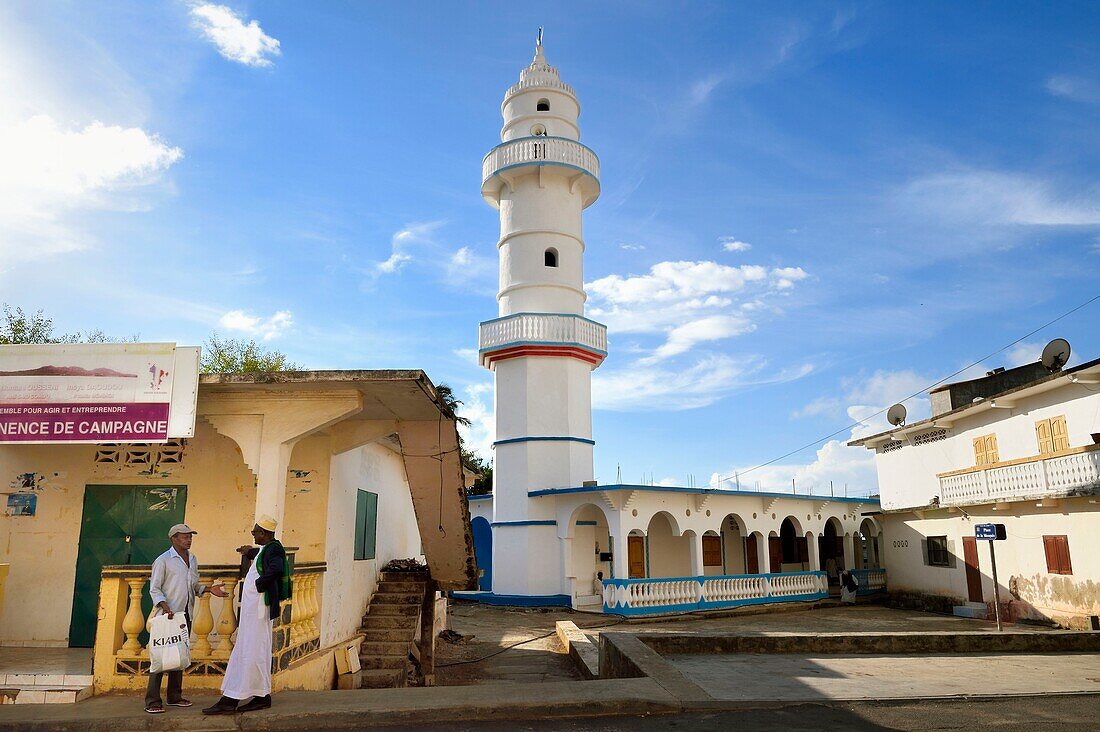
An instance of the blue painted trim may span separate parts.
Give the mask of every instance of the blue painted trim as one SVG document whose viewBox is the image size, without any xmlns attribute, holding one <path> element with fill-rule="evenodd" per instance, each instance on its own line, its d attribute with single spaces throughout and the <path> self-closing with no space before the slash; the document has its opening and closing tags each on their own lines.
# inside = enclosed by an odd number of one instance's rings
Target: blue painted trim
<svg viewBox="0 0 1100 732">
<path fill-rule="evenodd" d="M 487 494 L 483 495 L 466 496 L 468 501 L 487 500 L 493 500 L 493 494 Z"/>
<path fill-rule="evenodd" d="M 527 492 L 529 497 L 535 497 L 547 495 L 558 495 L 570 493 L 590 493 L 606 491 L 629 490 L 639 490 L 643 491 L 740 496 L 769 497 L 803 499 L 809 499 L 821 501 L 880 504 L 880 499 L 867 497 L 845 497 L 825 496 L 809 494 L 796 494 L 731 490 L 723 489 L 682 487 L 672 486 L 667 487 L 659 486 L 619 484 L 609 484 L 590 487 L 575 487 L 556 489 L 542 489 Z"/>
<path fill-rule="evenodd" d="M 576 523 L 577 526 L 597 526 L 599 522 L 595 521 L 586 521 L 578 520 Z"/>
<path fill-rule="evenodd" d="M 570 313 L 548 312 L 539 312 L 523 311 L 480 322 L 479 325 L 485 325 L 522 316 L 531 316 L 548 315 L 564 317 L 570 317 L 580 319 L 595 325 L 606 327 L 604 324 L 581 315 Z"/>
<path fill-rule="evenodd" d="M 490 592 L 478 592 L 458 591 L 451 594 L 455 598 L 477 602 L 488 605 L 524 607 L 572 607 L 571 598 L 567 595 L 562 594 L 554 595 L 503 595 Z"/>
<path fill-rule="evenodd" d="M 598 354 L 606 357 L 609 352 L 590 346 L 575 342 L 556 341 L 549 340 L 545 341 L 513 341 L 486 348 L 479 349 L 480 355 L 518 346 L 529 345 L 537 346 L 542 345 L 569 346 L 579 348 L 583 350 Z"/>
<path fill-rule="evenodd" d="M 595 441 L 587 438 L 564 436 L 529 436 L 495 441 L 492 445 L 494 448 L 499 445 L 513 444 L 526 442 L 549 441 L 569 441 L 582 443 L 592 445 L 596 445 Z"/>
<path fill-rule="evenodd" d="M 518 137 L 499 144 L 495 146 L 483 157 L 483 161 L 496 150 L 512 144 L 526 140 L 564 140 L 575 144 L 589 151 L 599 160 L 598 154 L 590 148 L 577 140 L 567 137 L 542 135 L 536 136 L 532 136 Z"/>
<path fill-rule="evenodd" d="M 517 526 L 556 526 L 557 522 L 554 520 L 522 520 L 520 521 L 512 521 L 492 522 L 491 527 Z"/>
<path fill-rule="evenodd" d="M 600 185 L 599 179 L 588 170 L 579 166 L 570 164 L 546 160 L 532 160 L 508 165 L 493 171 L 485 180 L 488 180 L 502 172 L 516 168 L 532 166 L 554 166 L 567 168 L 581 172 L 590 177 Z"/>
</svg>

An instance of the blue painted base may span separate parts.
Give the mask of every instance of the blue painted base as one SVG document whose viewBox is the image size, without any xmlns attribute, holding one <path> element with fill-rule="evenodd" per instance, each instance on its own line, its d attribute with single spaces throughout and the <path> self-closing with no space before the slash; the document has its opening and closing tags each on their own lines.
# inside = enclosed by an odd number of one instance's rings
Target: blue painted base
<svg viewBox="0 0 1100 732">
<path fill-rule="evenodd" d="M 562 594 L 556 595 L 527 596 L 523 595 L 500 595 L 490 592 L 481 592 L 460 591 L 452 593 L 453 598 L 467 600 L 489 605 L 523 607 L 571 607 L 571 598 L 567 595 Z"/>
</svg>

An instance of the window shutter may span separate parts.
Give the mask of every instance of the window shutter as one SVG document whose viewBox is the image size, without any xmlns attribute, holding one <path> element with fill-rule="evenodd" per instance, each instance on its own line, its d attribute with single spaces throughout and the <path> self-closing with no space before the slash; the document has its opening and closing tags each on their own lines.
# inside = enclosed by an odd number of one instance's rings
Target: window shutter
<svg viewBox="0 0 1100 732">
<path fill-rule="evenodd" d="M 1048 573 L 1058 573 L 1058 552 L 1057 548 L 1056 537 L 1052 536 L 1044 536 L 1043 539 L 1045 555 Z"/>
<path fill-rule="evenodd" d="M 367 495 L 366 508 L 366 517 L 363 540 L 364 556 L 365 559 L 374 559 L 376 555 L 377 504 L 378 497 L 377 494 L 363 491 Z"/>
<path fill-rule="evenodd" d="M 1068 433 L 1065 416 L 1060 416 L 1050 419 L 1050 428 L 1053 451 L 1069 450 Z"/>
<path fill-rule="evenodd" d="M 354 544 L 354 559 L 357 560 L 365 559 L 364 528 L 366 522 L 367 510 L 367 500 L 368 492 L 359 490 L 361 491 L 357 491 L 356 508 Z"/>
<path fill-rule="evenodd" d="M 1038 420 L 1035 424 L 1036 435 L 1039 453 L 1041 455 L 1049 454 L 1054 451 L 1051 430 L 1051 420 Z"/>
<path fill-rule="evenodd" d="M 1060 567 L 1063 574 L 1072 575 L 1072 569 L 1068 544 L 1068 536 L 1060 536 L 1058 541 L 1060 552 Z"/>
<path fill-rule="evenodd" d="M 923 563 L 926 567 L 930 565 L 930 559 L 928 543 L 927 539 L 921 539 L 921 550 Z"/>
<path fill-rule="evenodd" d="M 975 457 L 975 465 L 980 466 L 984 465 L 986 461 L 985 454 L 985 441 L 984 437 L 973 438 L 973 445 Z"/>
<path fill-rule="evenodd" d="M 998 462 L 999 460 L 996 436 L 995 434 L 985 436 L 986 446 L 986 451 L 985 456 L 986 460 L 986 464 L 990 464 Z"/>
</svg>

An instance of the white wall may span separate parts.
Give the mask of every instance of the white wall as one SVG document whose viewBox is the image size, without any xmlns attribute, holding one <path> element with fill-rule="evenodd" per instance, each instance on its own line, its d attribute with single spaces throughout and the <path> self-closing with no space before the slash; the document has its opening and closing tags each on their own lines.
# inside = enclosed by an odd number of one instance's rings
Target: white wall
<svg viewBox="0 0 1100 732">
<path fill-rule="evenodd" d="M 962 603 L 967 596 L 962 537 L 973 536 L 975 523 L 1005 523 L 1008 539 L 995 543 L 1002 602 L 1012 601 L 1013 612 L 1023 617 L 1063 620 L 1076 617 L 1076 625 L 1083 626 L 1085 617 L 1100 613 L 1100 507 L 1085 498 L 1065 499 L 1061 506 L 1044 508 L 1028 504 L 1018 504 L 1020 511 L 992 511 L 987 508 L 967 510 L 970 518 L 940 510 L 922 520 L 911 514 L 887 514 L 880 545 L 888 572 L 888 586 L 893 591 L 911 591 L 959 598 Z M 1073 575 L 1060 575 L 1047 573 L 1043 535 L 1064 535 L 1068 537 Z M 921 541 L 929 536 L 947 536 L 955 559 L 953 568 L 926 566 Z M 984 601 L 993 601 L 993 586 L 988 541 L 977 541 Z"/>
<path fill-rule="evenodd" d="M 401 455 L 379 444 L 369 444 L 331 457 L 326 554 L 327 569 L 324 580 L 322 647 L 345 640 L 357 631 L 371 595 L 376 588 L 378 572 L 385 564 L 394 559 L 414 557 L 421 558 L 421 541 Z M 361 489 L 378 494 L 376 554 L 373 560 L 354 560 L 354 538 L 357 492 Z"/>
<path fill-rule="evenodd" d="M 987 409 L 959 420 L 950 426 L 947 439 L 916 446 L 910 444 L 886 453 L 878 447 L 876 461 L 882 505 L 885 510 L 926 506 L 941 495 L 937 474 L 975 466 L 973 438 L 992 433 L 997 435 L 999 461 L 1004 461 L 1035 456 L 1039 454 L 1034 425 L 1036 421 L 1065 415 L 1070 448 L 1093 444 L 1091 433 L 1100 432 L 1100 394 L 1091 386 L 1068 383 L 1033 397 L 1020 399 L 1013 409 Z"/>
</svg>

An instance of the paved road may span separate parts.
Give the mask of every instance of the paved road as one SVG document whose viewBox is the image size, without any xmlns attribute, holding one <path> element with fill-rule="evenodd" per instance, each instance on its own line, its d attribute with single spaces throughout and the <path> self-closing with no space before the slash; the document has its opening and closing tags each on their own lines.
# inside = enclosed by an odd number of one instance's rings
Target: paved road
<svg viewBox="0 0 1100 732">
<path fill-rule="evenodd" d="M 519 721 L 432 725 L 432 732 L 653 732 L 667 730 L 683 730 L 693 732 L 725 732 L 736 729 L 757 732 L 815 730 L 904 730 L 918 732 L 938 730 L 997 730 L 1059 731 L 1064 730 L 1097 730 L 1100 717 L 1100 695 L 1012 698 L 990 700 L 895 703 L 853 703 L 837 705 L 802 704 L 773 709 L 749 709 L 744 711 L 545 721 Z M 408 727 L 375 728 L 376 732 L 408 732 Z"/>
</svg>

